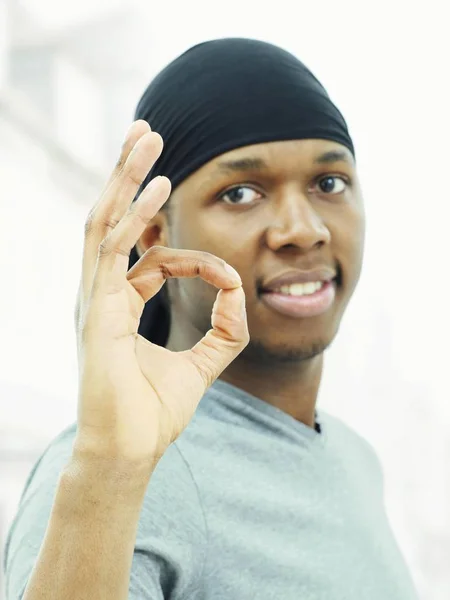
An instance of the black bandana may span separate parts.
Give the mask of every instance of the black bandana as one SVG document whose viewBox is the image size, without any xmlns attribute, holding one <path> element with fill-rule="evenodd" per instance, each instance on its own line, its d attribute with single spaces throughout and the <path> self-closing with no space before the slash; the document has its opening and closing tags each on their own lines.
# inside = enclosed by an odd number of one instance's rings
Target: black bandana
<svg viewBox="0 0 450 600">
<path fill-rule="evenodd" d="M 345 146 L 354 154 L 354 149 L 344 118 L 332 102 L 324 88 L 304 64 L 287 51 L 268 43 L 248 39 L 232 38 L 206 42 L 193 47 L 171 63 L 150 83 L 138 105 L 135 118 L 148 121 L 153 130 L 161 134 L 165 145 L 163 153 L 146 180 L 157 175 L 165 175 L 170 179 L 174 188 L 197 169 L 218 155 L 243 146 L 266 142 L 299 139 L 322 139 L 334 141 Z"/>
</svg>

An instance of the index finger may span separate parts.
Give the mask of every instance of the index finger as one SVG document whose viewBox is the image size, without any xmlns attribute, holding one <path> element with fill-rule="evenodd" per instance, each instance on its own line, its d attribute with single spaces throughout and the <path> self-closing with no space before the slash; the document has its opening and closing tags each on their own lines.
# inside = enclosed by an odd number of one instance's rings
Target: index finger
<svg viewBox="0 0 450 600">
<path fill-rule="evenodd" d="M 242 282 L 240 276 L 231 265 L 209 252 L 154 246 L 145 253 L 141 258 L 127 273 L 128 280 L 146 302 L 159 291 L 168 278 L 192 278 L 199 277 L 214 287 L 221 289 L 231 289 L 242 286 Z"/>
</svg>

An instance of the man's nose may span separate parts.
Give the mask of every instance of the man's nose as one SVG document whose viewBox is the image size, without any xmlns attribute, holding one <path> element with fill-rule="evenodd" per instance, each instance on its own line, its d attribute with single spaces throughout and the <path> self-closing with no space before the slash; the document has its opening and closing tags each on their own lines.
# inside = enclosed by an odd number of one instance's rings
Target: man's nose
<svg viewBox="0 0 450 600">
<path fill-rule="evenodd" d="M 284 247 L 296 247 L 306 253 L 311 250 L 329 243 L 331 238 L 329 230 L 317 210 L 313 207 L 309 198 L 300 192 L 291 192 L 277 202 L 272 221 L 267 229 L 267 244 L 274 252 Z"/>
</svg>

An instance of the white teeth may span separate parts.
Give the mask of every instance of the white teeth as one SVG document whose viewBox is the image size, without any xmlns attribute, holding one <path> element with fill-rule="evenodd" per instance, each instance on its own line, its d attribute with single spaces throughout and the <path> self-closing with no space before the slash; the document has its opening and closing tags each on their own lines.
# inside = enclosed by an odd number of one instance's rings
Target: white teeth
<svg viewBox="0 0 450 600">
<path fill-rule="evenodd" d="M 300 283 L 292 284 L 288 286 L 282 286 L 280 289 L 281 293 L 289 295 L 300 296 L 313 294 L 314 293 L 322 288 L 324 284 L 321 280 L 316 282 Z"/>
</svg>

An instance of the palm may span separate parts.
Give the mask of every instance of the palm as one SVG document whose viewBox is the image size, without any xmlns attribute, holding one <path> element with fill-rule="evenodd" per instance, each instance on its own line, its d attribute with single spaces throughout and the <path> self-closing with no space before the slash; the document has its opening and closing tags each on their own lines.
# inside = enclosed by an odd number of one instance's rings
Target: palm
<svg viewBox="0 0 450 600">
<path fill-rule="evenodd" d="M 161 429 L 159 433 L 170 443 L 175 440 L 188 424 L 205 390 L 205 381 L 186 353 L 176 353 L 152 344 L 139 335 L 136 345 L 136 358 L 141 372 L 152 395 L 152 401 L 158 405 Z M 147 404 L 147 399 L 143 399 L 143 404 Z"/>
</svg>

